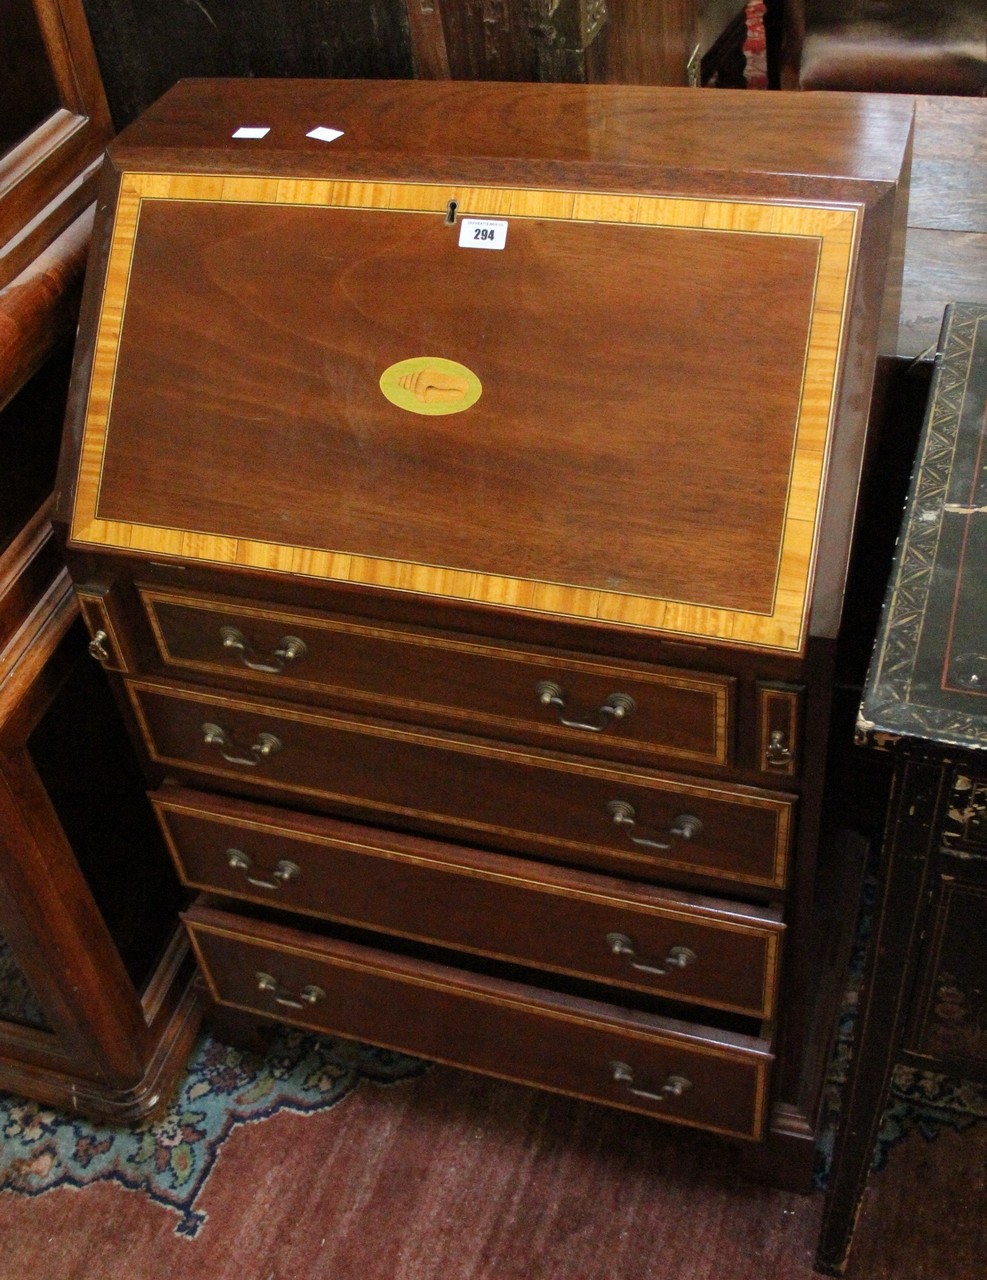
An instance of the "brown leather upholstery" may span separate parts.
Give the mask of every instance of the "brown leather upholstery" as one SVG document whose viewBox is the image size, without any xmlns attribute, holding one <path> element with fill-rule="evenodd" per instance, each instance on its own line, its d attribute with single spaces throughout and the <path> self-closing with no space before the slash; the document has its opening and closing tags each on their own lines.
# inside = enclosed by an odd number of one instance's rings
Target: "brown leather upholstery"
<svg viewBox="0 0 987 1280">
<path fill-rule="evenodd" d="M 959 95 L 981 95 L 987 92 L 987 9 L 983 0 L 801 0 L 789 30 L 797 49 L 797 84 L 798 88 Z"/>
</svg>

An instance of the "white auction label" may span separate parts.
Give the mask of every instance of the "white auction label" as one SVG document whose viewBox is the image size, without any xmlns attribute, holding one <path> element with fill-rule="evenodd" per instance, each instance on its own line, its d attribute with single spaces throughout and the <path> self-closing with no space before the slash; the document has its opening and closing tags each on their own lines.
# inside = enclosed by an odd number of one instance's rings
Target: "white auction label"
<svg viewBox="0 0 987 1280">
<path fill-rule="evenodd" d="M 306 137 L 325 142 L 331 142 L 343 136 L 343 131 L 325 126 L 318 126 L 307 132 Z"/>
<path fill-rule="evenodd" d="M 505 249 L 508 226 L 507 220 L 463 218 L 460 224 L 459 247 L 494 249 Z"/>
</svg>

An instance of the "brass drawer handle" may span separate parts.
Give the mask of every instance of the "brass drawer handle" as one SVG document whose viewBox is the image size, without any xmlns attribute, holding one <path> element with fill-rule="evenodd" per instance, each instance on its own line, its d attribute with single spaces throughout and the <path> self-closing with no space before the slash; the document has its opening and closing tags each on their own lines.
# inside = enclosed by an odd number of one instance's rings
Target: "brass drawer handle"
<svg viewBox="0 0 987 1280">
<path fill-rule="evenodd" d="M 99 629 L 92 637 L 88 645 L 88 652 L 91 657 L 100 662 L 107 662 L 110 658 L 110 654 L 105 643 L 108 639 L 108 634 L 105 630 Z"/>
<path fill-rule="evenodd" d="M 288 859 L 279 860 L 271 875 L 271 879 L 264 879 L 248 874 L 252 864 L 251 858 L 241 850 L 229 847 L 226 851 L 228 865 L 234 870 L 241 872 L 246 883 L 252 886 L 267 890 L 278 891 L 286 884 L 300 875 L 300 867 Z"/>
<path fill-rule="evenodd" d="M 255 767 L 263 761 L 283 749 L 283 744 L 276 736 L 268 732 L 260 732 L 250 747 L 252 756 L 230 754 L 225 748 L 236 749 L 232 739 L 221 726 L 206 721 L 201 725 L 204 744 L 218 746 L 223 759 L 232 764 L 250 767 Z"/>
<path fill-rule="evenodd" d="M 698 959 L 696 953 L 688 947 L 678 945 L 671 947 L 660 966 L 648 964 L 636 959 L 636 953 L 632 939 L 628 935 L 616 932 L 606 934 L 606 941 L 613 955 L 628 959 L 631 968 L 646 973 L 656 975 L 666 975 L 676 970 L 684 969 Z"/>
<path fill-rule="evenodd" d="M 674 1074 L 668 1075 L 658 1092 L 641 1089 L 634 1086 L 635 1075 L 632 1068 L 626 1063 L 615 1061 L 610 1063 L 613 1082 L 626 1086 L 627 1092 L 635 1097 L 662 1104 L 680 1097 L 692 1087 L 692 1082 L 684 1076 Z"/>
<path fill-rule="evenodd" d="M 272 674 L 281 674 L 287 665 L 296 662 L 305 657 L 308 648 L 300 638 L 293 636 L 282 637 L 268 659 L 264 660 L 253 656 L 254 652 L 253 648 L 237 628 L 227 625 L 220 628 L 220 635 L 224 649 L 228 650 L 238 655 L 243 666 L 253 671 Z"/>
<path fill-rule="evenodd" d="M 602 732 L 635 711 L 636 704 L 629 695 L 619 692 L 608 695 L 597 711 L 595 719 L 576 719 L 565 716 L 566 705 L 562 687 L 555 682 L 546 680 L 537 683 L 535 692 L 540 704 L 547 707 L 553 707 L 558 711 L 557 721 L 565 727 L 594 732 Z"/>
<path fill-rule="evenodd" d="M 259 971 L 255 973 L 258 992 L 272 996 L 274 1003 L 288 1008 L 301 1009 L 312 1006 L 325 997 L 326 993 L 321 987 L 313 984 L 306 985 L 298 994 L 297 998 L 292 996 L 284 986 L 271 975 Z"/>
<path fill-rule="evenodd" d="M 769 741 L 765 752 L 766 762 L 769 767 L 778 768 L 787 767 L 793 758 L 793 753 L 788 744 L 787 736 L 782 729 L 773 729 L 770 734 Z"/>
<path fill-rule="evenodd" d="M 627 801 L 615 800 L 607 803 L 607 810 L 615 825 L 625 828 L 632 843 L 648 848 L 667 850 L 673 847 L 672 842 L 633 834 L 632 828 L 636 825 L 635 809 Z M 668 833 L 673 839 L 690 840 L 698 838 L 703 833 L 703 825 L 700 819 L 690 814 L 682 814 L 676 818 Z"/>
</svg>

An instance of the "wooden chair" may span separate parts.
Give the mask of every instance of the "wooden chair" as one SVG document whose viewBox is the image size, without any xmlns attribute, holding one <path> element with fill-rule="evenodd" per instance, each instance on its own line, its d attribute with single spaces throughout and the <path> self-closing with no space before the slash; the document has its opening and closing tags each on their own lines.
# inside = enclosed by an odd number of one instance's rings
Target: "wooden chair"
<svg viewBox="0 0 987 1280">
<path fill-rule="evenodd" d="M 921 0 L 792 0 L 786 7 L 782 88 L 811 89 L 965 96 L 979 96 L 987 92 L 987 27 L 982 0 L 943 0 L 933 5 Z"/>
</svg>

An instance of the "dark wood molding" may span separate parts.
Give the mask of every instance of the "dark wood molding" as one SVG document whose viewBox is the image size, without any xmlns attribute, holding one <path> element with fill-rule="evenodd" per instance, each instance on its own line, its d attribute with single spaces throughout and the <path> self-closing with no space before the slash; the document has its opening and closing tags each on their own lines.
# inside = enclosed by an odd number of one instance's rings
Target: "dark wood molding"
<svg viewBox="0 0 987 1280">
<path fill-rule="evenodd" d="M 39 120 L 35 128 L 0 156 L 0 287 L 6 286 L 80 214 L 93 197 L 93 183 L 100 156 L 113 130 L 84 13 L 78 0 L 18 0 L 33 10 L 43 43 L 44 65 L 37 70 L 51 76 L 59 105 L 55 111 Z"/>
<path fill-rule="evenodd" d="M 7 404 L 40 368 L 59 342 L 73 333 L 77 318 L 92 225 L 94 208 L 91 204 L 13 280 L 0 290 L 0 408 Z"/>
<path fill-rule="evenodd" d="M 50 521 L 50 496 L 102 154 L 113 129 L 80 0 L 17 0 L 5 6 L 5 40 L 10 37 L 14 72 L 0 84 L 0 112 L 5 112 L 0 172 L 0 437 L 3 447 L 0 499 L 0 937 L 33 1000 L 28 1010 L 11 1006 L 0 1020 L 0 1087 L 67 1110 L 83 1110 L 121 1122 L 141 1118 L 161 1103 L 188 1054 L 199 1016 L 187 946 L 177 931 L 178 892 L 134 769 L 128 771 L 124 733 L 114 731 L 112 696 L 89 655 L 77 603 Z"/>
</svg>

